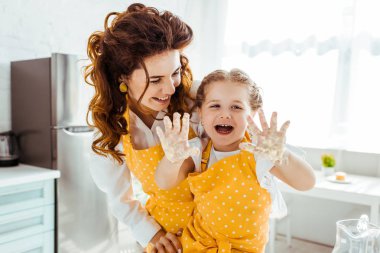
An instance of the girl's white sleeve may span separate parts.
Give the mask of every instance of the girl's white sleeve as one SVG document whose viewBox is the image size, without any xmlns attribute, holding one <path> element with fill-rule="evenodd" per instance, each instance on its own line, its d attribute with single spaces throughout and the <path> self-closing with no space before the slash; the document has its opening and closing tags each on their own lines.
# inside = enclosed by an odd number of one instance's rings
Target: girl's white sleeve
<svg viewBox="0 0 380 253">
<path fill-rule="evenodd" d="M 133 193 L 131 174 L 125 163 L 121 165 L 109 157 L 105 157 L 92 153 L 90 168 L 90 172 L 97 187 L 107 195 L 107 201 L 112 214 L 121 222 L 122 222 L 128 226 L 136 240 L 144 247 L 146 247 L 152 238 L 161 228 L 159 224 L 148 213 L 138 200 L 134 200 Z"/>
<path fill-rule="evenodd" d="M 202 150 L 202 145 L 201 140 L 199 137 L 195 137 L 195 138 L 189 140 L 188 142 L 190 147 L 195 147 L 199 149 L 199 153 L 196 155 L 192 155 L 191 158 L 192 158 L 195 165 L 194 171 L 197 172 L 201 172 L 201 168 Z"/>
<path fill-rule="evenodd" d="M 261 187 L 267 189 L 271 196 L 272 204 L 272 208 L 270 216 L 272 218 L 281 218 L 287 215 L 287 207 L 284 199 L 278 185 L 278 179 L 272 175 L 269 171 L 275 165 L 271 161 L 255 156 L 256 164 L 256 175 Z M 304 159 L 306 153 L 301 149 L 291 145 L 286 144 L 285 147 L 288 150 L 296 154 Z"/>
<path fill-rule="evenodd" d="M 260 156 L 255 156 L 256 166 L 256 175 L 258 180 L 261 187 L 265 189 L 270 193 L 272 205 L 270 216 L 272 218 L 281 218 L 287 215 L 287 207 L 284 199 L 278 185 L 277 179 L 269 172 L 274 165 L 271 161 L 258 157 Z"/>
</svg>

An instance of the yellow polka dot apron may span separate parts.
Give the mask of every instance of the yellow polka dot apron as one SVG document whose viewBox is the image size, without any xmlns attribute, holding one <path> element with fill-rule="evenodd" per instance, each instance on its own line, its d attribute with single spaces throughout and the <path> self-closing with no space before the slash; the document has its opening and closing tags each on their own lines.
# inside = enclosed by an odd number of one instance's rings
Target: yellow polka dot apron
<svg viewBox="0 0 380 253">
<path fill-rule="evenodd" d="M 210 155 L 212 145 L 211 140 L 202 155 L 202 173 L 192 173 L 188 178 L 190 188 L 194 195 L 194 200 L 196 207 L 187 227 L 184 231 L 181 240 L 183 246 L 184 252 L 205 252 L 209 253 L 218 252 L 248 252 L 263 253 L 265 249 L 265 245 L 268 239 L 269 216 L 271 208 L 271 200 L 270 195 L 265 189 L 261 188 L 257 179 L 255 171 L 255 163 L 254 156 L 250 153 L 246 151 L 242 151 L 235 155 L 227 157 L 218 161 L 206 170 L 206 168 Z M 249 137 L 247 133 L 243 141 L 249 141 Z"/>
<path fill-rule="evenodd" d="M 163 190 L 159 188 L 155 182 L 154 175 L 158 164 L 164 155 L 161 145 L 157 145 L 146 149 L 138 150 L 134 149 L 132 143 L 130 134 L 123 136 L 123 145 L 126 163 L 129 169 L 140 182 L 145 193 L 149 195 L 145 208 L 149 213 L 167 232 L 176 233 L 179 228 L 185 228 L 193 211 L 194 207 L 193 197 L 187 181 L 185 180 L 176 187 L 170 190 Z M 124 115 L 129 127 L 129 108 Z M 195 137 L 195 134 L 190 127 L 189 138 Z"/>
</svg>

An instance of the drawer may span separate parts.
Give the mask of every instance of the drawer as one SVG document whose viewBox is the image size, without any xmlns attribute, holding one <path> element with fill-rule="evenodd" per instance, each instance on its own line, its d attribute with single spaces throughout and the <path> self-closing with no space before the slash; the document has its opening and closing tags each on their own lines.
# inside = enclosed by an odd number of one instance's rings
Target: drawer
<svg viewBox="0 0 380 253">
<path fill-rule="evenodd" d="M 24 238 L 7 243 L 3 244 L 0 244 L 0 252 L 5 253 L 50 253 L 54 252 L 54 231 L 48 231 L 50 232 L 43 233 L 25 238 Z"/>
<path fill-rule="evenodd" d="M 48 231 L 54 230 L 54 204 L 46 206 L 6 214 L 0 216 L 0 245 L 5 243 Z M 3 251 L 0 250 L 0 252 L 5 252 Z"/>
<path fill-rule="evenodd" d="M 54 180 L 45 180 L 47 181 L 42 181 L 0 188 L 0 216 L 5 214 L 46 205 L 54 204 Z"/>
</svg>

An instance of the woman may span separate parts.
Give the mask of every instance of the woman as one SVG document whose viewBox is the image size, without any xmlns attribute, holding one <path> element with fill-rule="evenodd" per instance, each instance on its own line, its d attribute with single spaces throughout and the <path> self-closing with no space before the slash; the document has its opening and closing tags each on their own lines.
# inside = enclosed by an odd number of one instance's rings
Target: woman
<svg viewBox="0 0 380 253">
<path fill-rule="evenodd" d="M 96 185 L 107 194 L 113 214 L 121 221 L 128 225 L 137 241 L 144 247 L 149 243 L 159 252 L 178 252 L 181 246 L 175 234 L 181 228 L 185 228 L 193 209 L 193 200 L 187 182 L 170 191 L 160 190 L 154 182 L 154 172 L 157 165 L 164 155 L 155 130 L 157 126 L 163 127 L 162 119 L 165 115 L 172 117 L 174 112 L 184 113 L 189 111 L 192 103 L 189 94 L 192 81 L 192 77 L 188 62 L 182 51 L 191 42 L 193 35 L 191 28 L 177 17 L 167 11 L 159 13 L 156 9 L 139 4 L 131 4 L 125 12 L 107 14 L 104 31 L 96 32 L 91 35 L 88 42 L 88 55 L 92 63 L 86 67 L 85 76 L 88 83 L 94 86 L 95 94 L 90 103 L 88 115 L 92 117 L 93 126 L 98 130 L 92 148 L 96 154 L 105 156 L 117 162 L 114 166 L 105 168 L 101 166 L 105 159 L 98 156 L 95 167 L 90 169 Z M 141 182 L 143 189 L 150 197 L 144 209 L 139 201 L 132 199 L 131 172 Z M 194 132 L 190 130 L 189 137 L 194 136 Z"/>
</svg>

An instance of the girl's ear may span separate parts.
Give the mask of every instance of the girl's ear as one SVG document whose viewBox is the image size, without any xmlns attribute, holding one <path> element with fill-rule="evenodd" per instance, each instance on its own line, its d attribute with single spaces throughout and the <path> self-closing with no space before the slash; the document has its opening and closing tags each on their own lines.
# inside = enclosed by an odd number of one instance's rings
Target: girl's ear
<svg viewBox="0 0 380 253">
<path fill-rule="evenodd" d="M 256 114 L 258 110 L 258 109 L 254 110 L 251 110 L 249 114 L 247 116 L 247 122 L 250 122 L 252 120 L 253 122 L 254 117 Z"/>
<path fill-rule="evenodd" d="M 253 119 L 256 114 L 258 110 L 258 109 L 254 110 L 251 110 L 251 111 L 250 115 Z"/>
</svg>

